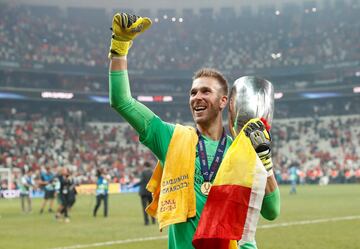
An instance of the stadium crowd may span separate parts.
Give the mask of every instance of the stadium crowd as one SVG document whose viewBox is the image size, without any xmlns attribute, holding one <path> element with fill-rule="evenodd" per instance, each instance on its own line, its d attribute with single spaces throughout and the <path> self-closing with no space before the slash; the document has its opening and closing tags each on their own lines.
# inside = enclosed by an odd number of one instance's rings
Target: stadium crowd
<svg viewBox="0 0 360 249">
<path fill-rule="evenodd" d="M 94 124 L 80 125 L 76 122 L 70 123 L 65 123 L 62 117 L 52 118 L 40 118 L 35 115 L 32 120 L 24 121 L 18 121 L 10 120 L 1 122 L 0 135 L 0 167 L 11 168 L 32 168 L 36 175 L 40 175 L 41 170 L 48 166 L 56 173 L 61 167 L 65 166 L 73 172 L 76 182 L 81 183 L 93 183 L 96 179 L 95 175 L 97 168 L 106 168 L 113 182 L 127 183 L 132 181 L 132 177 L 138 175 L 135 173 L 141 171 L 143 163 L 146 160 L 154 162 L 154 157 L 144 148 L 140 147 L 137 137 L 131 129 L 120 124 L 113 125 L 107 124 Z"/>
<path fill-rule="evenodd" d="M 129 66 L 132 70 L 173 70 L 190 69 L 208 66 L 231 72 L 231 70 L 268 68 L 342 62 L 347 61 L 359 61 L 360 57 L 358 38 L 360 34 L 360 22 L 358 15 L 360 7 L 358 1 L 346 2 L 339 4 L 324 3 L 324 6 L 305 9 L 304 6 L 296 5 L 286 6 L 279 12 L 273 6 L 254 12 L 244 10 L 240 15 L 227 9 L 217 12 L 209 10 L 198 13 L 184 11 L 181 23 L 177 17 L 172 22 L 172 16 L 165 17 L 159 14 L 153 27 L 153 32 L 149 32 L 137 40 L 130 55 Z M 0 61 L 7 63 L 18 63 L 24 68 L 40 67 L 42 65 L 70 65 L 107 68 L 107 57 L 109 32 L 108 27 L 112 15 L 104 10 L 83 10 L 81 16 L 76 18 L 79 12 L 49 7 L 19 6 L 11 4 L 2 4 L 0 10 Z"/>
<path fill-rule="evenodd" d="M 137 39 L 129 56 L 129 68 L 135 71 L 191 70 L 205 66 L 218 68 L 230 75 L 236 70 L 274 68 L 360 61 L 360 48 L 358 40 L 360 34 L 359 1 L 339 3 L 325 3 L 322 7 L 305 8 L 299 5 L 289 5 L 276 12 L 272 6 L 255 12 L 247 11 L 237 14 L 228 9 L 215 13 L 210 9 L 197 13 L 183 11 L 183 22 L 160 13 L 153 17 L 153 32 L 148 32 Z M 107 92 L 107 75 L 77 75 L 64 71 L 55 71 L 60 66 L 77 66 L 106 69 L 108 65 L 107 56 L 110 32 L 108 28 L 112 15 L 104 10 L 62 10 L 56 7 L 40 7 L 0 3 L 0 65 L 18 65 L 22 70 L 10 69 L 0 70 L 1 87 L 52 89 L 70 90 L 76 92 Z M 112 182 L 133 183 L 141 171 L 145 160 L 155 164 L 155 157 L 139 143 L 137 135 L 127 124 L 96 122 L 94 118 L 88 120 L 81 117 L 81 112 L 72 111 L 64 115 L 53 115 L 51 108 L 41 114 L 32 113 L 15 119 L 11 108 L 6 108 L 5 114 L 2 107 L 0 111 L 0 167 L 18 169 L 31 168 L 37 178 L 48 165 L 55 172 L 65 166 L 69 168 L 78 183 L 94 183 L 97 168 L 106 168 Z M 276 120 L 273 127 L 275 172 L 279 183 L 289 183 L 289 168 L 298 168 L 299 182 L 314 183 L 328 181 L 337 183 L 360 182 L 360 129 L 360 118 L 352 116 L 329 116 L 358 113 L 359 97 L 339 100 L 337 105 L 332 101 L 313 102 L 309 101 L 298 105 L 279 102 L 275 110 Z M 132 84 L 133 92 L 151 93 L 160 92 L 184 93 L 190 83 L 185 79 L 177 80 L 176 88 L 165 78 L 144 78 Z M 172 105 L 160 105 L 153 110 L 165 120 L 190 121 L 188 110 Z M 91 112 L 100 112 L 90 105 L 88 116 L 95 117 Z M 48 72 L 34 70 L 48 67 L 54 67 Z M 2 189 L 7 186 L 1 181 Z M 15 177 L 15 185 L 20 174 Z M 114 117 L 114 113 L 107 114 Z"/>
<path fill-rule="evenodd" d="M 98 168 L 105 168 L 111 178 L 111 182 L 125 184 L 133 184 L 139 176 L 145 161 L 155 163 L 155 158 L 146 148 L 139 143 L 137 135 L 126 123 L 82 123 L 65 120 L 61 117 L 43 117 L 32 115 L 32 118 L 24 121 L 12 120 L 1 121 L 0 136 L 0 167 L 17 169 L 32 168 L 35 175 L 39 176 L 41 171 L 49 166 L 55 172 L 65 166 L 71 171 L 77 183 L 94 183 L 96 179 L 95 175 Z M 275 121 L 272 130 L 274 145 L 274 156 L 275 172 L 280 183 L 289 183 L 289 170 L 292 166 L 297 168 L 299 181 L 303 183 L 320 183 L 325 176 L 327 182 L 334 183 L 360 182 L 360 120 L 359 116 L 329 116 L 316 118 L 281 119 Z"/>
<path fill-rule="evenodd" d="M 280 183 L 289 183 L 289 169 L 295 166 L 298 170 L 299 181 L 303 183 L 323 183 L 327 182 L 334 183 L 349 183 L 360 182 L 360 127 L 360 118 L 357 114 L 352 116 L 332 116 L 309 119 L 302 119 L 278 120 L 274 126 L 272 133 L 274 137 L 274 152 L 275 156 L 274 164 L 277 165 L 276 172 Z"/>
</svg>

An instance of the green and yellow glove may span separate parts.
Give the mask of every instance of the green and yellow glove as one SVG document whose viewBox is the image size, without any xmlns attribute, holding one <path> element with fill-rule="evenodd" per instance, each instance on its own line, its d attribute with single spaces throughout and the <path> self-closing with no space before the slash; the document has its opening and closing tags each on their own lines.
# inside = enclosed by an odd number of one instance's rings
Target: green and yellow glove
<svg viewBox="0 0 360 249">
<path fill-rule="evenodd" d="M 112 35 L 111 44 L 109 54 L 109 58 L 123 56 L 127 55 L 128 51 L 131 46 L 133 41 L 138 35 L 142 33 L 150 27 L 152 23 L 150 19 L 146 17 L 142 17 L 125 13 L 116 13 L 113 18 L 111 31 L 112 29 Z"/>
<path fill-rule="evenodd" d="M 253 146 L 253 147 L 261 160 L 265 168 L 268 172 L 268 173 L 272 173 L 273 163 L 272 164 L 271 151 L 271 137 L 270 133 L 266 130 L 264 124 L 260 121 L 255 121 L 257 122 L 252 122 L 247 125 L 244 129 L 245 134 L 249 137 Z M 267 174 L 270 175 L 272 174 Z"/>
</svg>

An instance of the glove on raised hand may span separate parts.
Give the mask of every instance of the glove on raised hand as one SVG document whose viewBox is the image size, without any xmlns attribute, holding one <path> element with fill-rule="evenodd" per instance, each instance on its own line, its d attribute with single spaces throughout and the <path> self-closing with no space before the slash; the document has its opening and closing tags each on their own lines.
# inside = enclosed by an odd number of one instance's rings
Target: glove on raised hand
<svg viewBox="0 0 360 249">
<path fill-rule="evenodd" d="M 142 33 L 150 27 L 152 23 L 150 19 L 146 17 L 142 17 L 126 13 L 116 13 L 113 18 L 111 31 L 112 29 L 112 35 L 111 44 L 109 54 L 109 58 L 120 56 L 124 56 L 128 54 L 128 51 L 131 46 L 133 41 L 138 35 Z"/>
<path fill-rule="evenodd" d="M 247 125 L 244 129 L 245 134 L 249 137 L 253 146 L 253 147 L 261 160 L 265 168 L 268 172 L 272 170 L 273 166 L 271 155 L 271 138 L 270 134 L 265 128 L 264 124 L 260 121 L 255 121 L 257 122 L 252 122 Z"/>
</svg>

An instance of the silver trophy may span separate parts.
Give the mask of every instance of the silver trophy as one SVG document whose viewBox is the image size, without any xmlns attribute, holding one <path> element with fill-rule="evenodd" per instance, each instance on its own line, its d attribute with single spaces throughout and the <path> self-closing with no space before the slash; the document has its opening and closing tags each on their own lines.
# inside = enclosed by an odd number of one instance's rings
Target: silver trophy
<svg viewBox="0 0 360 249">
<path fill-rule="evenodd" d="M 267 80 L 251 76 L 243 76 L 235 81 L 230 92 L 229 111 L 229 127 L 233 137 L 237 136 L 245 124 L 252 118 L 265 118 L 269 125 L 271 125 L 273 117 L 274 107 L 274 92 L 273 85 Z"/>
</svg>

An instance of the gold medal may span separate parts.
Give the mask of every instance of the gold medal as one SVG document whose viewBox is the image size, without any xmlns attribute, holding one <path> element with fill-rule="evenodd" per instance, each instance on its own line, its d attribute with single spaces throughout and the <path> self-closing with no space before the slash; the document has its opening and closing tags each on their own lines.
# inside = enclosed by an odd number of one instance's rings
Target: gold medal
<svg viewBox="0 0 360 249">
<path fill-rule="evenodd" d="M 202 194 L 206 195 L 206 197 L 209 193 L 212 185 L 210 182 L 204 182 L 201 186 L 201 190 Z"/>
</svg>

